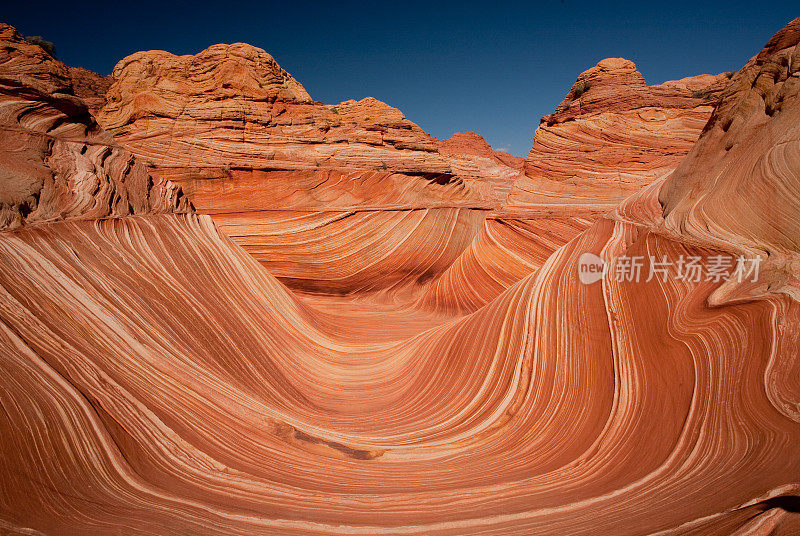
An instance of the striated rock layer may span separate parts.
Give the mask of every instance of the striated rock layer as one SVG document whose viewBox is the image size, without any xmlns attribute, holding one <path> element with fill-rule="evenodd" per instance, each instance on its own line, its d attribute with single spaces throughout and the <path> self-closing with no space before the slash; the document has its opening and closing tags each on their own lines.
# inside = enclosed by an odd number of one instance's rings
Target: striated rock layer
<svg viewBox="0 0 800 536">
<path fill-rule="evenodd" d="M 727 75 L 704 75 L 648 86 L 633 62 L 620 58 L 608 58 L 581 74 L 554 113 L 544 117 L 536 133 L 533 147 L 526 160 L 523 174 L 514 185 L 505 210 L 514 213 L 576 215 L 597 214 L 609 211 L 623 199 L 674 169 L 693 145 L 711 114 L 719 92 L 728 80 Z"/>
<path fill-rule="evenodd" d="M 512 284 L 541 267 L 547 257 L 613 208 L 625 198 L 673 170 L 694 144 L 708 119 L 730 74 L 695 76 L 648 87 L 632 61 L 619 58 L 608 58 L 581 74 L 555 112 L 543 118 L 536 132 L 533 147 L 503 204 L 490 214 L 472 245 L 436 283 L 422 293 L 418 301 L 422 306 L 471 312 L 489 302 Z M 453 145 L 466 145 L 456 140 Z"/>
<path fill-rule="evenodd" d="M 643 220 L 659 231 L 671 235 L 678 234 L 700 244 L 769 257 L 765 267 L 768 275 L 758 287 L 738 296 L 734 288 L 726 288 L 716 296 L 716 301 L 747 298 L 773 292 L 783 292 L 800 299 L 797 277 L 800 270 L 800 223 L 797 217 L 798 177 L 800 173 L 800 74 L 800 23 L 796 20 L 770 40 L 766 47 L 737 73 L 723 92 L 719 108 L 705 128 L 703 137 L 658 191 L 658 201 L 664 208 L 662 218 Z"/>
<path fill-rule="evenodd" d="M 560 218 L 556 217 L 523 219 L 488 217 L 467 249 L 437 278 L 424 288 L 415 298 L 415 305 L 420 309 L 456 313 L 472 313 L 496 298 L 504 291 L 522 279 L 537 271 L 555 251 L 587 229 L 593 223 L 593 219 L 577 217 Z"/>
<path fill-rule="evenodd" d="M 161 51 L 139 52 L 122 60 L 114 70 L 114 82 L 106 95 L 107 103 L 100 114 L 99 121 L 135 154 L 150 161 L 158 173 L 183 182 L 210 182 L 228 179 L 227 171 L 261 171 L 268 174 L 260 181 L 271 186 L 271 172 L 303 170 L 320 174 L 320 190 L 330 190 L 330 209 L 339 207 L 335 196 L 340 194 L 339 185 L 325 183 L 326 173 L 337 170 L 353 174 L 374 172 L 398 183 L 382 185 L 381 195 L 401 194 L 405 186 L 449 185 L 458 181 L 460 188 L 449 188 L 445 194 L 433 189 L 430 201 L 424 194 L 416 197 L 417 206 L 443 201 L 470 206 L 493 206 L 493 193 L 486 181 L 476 180 L 480 174 L 477 167 L 456 177 L 451 162 L 437 151 L 436 141 L 394 108 L 372 98 L 329 105 L 312 101 L 305 89 L 261 49 L 240 43 L 231 45 L 215 45 L 194 56 L 177 56 Z M 346 208 L 370 198 L 376 192 L 367 185 L 340 202 Z M 301 191 L 298 196 L 317 193 Z"/>
<path fill-rule="evenodd" d="M 749 526 L 777 526 L 786 534 L 797 528 L 796 516 L 783 509 L 799 491 L 790 485 L 800 470 L 793 447 L 800 439 L 800 423 L 774 401 L 796 401 L 797 339 L 784 334 L 799 323 L 797 302 L 778 296 L 719 310 L 704 303 L 717 284 L 673 283 L 581 285 L 575 276 L 581 251 L 710 255 L 627 224 L 602 222 L 560 251 L 536 277 L 528 277 L 478 313 L 398 343 L 349 343 L 308 323 L 306 310 L 246 254 L 215 232 L 207 219 L 152 215 L 105 223 L 69 222 L 6 236 L 2 242 L 2 351 L 7 368 L 2 392 L 5 492 L 3 519 L 7 526 L 60 534 L 173 534 L 505 534 L 674 533 L 729 534 Z M 90 262 L 69 261 L 73 251 Z"/>
<path fill-rule="evenodd" d="M 458 160 L 464 160 L 480 169 L 482 175 L 487 177 L 492 184 L 501 202 L 505 202 L 506 198 L 511 187 L 523 168 L 525 160 L 521 158 L 502 151 L 494 151 L 483 137 L 473 132 L 456 133 L 448 139 L 439 142 L 438 149 L 441 154 L 450 156 L 454 166 L 458 170 Z"/>
<path fill-rule="evenodd" d="M 77 217 L 91 219 L 141 213 L 187 211 L 191 207 L 178 187 L 166 181 L 153 179 L 142 164 L 114 142 L 113 137 L 102 131 L 90 114 L 84 101 L 77 97 L 72 76 L 74 72 L 48 55 L 43 49 L 25 40 L 9 25 L 0 25 L 0 111 L 0 229 L 18 227 L 26 223 L 39 223 Z"/>
<path fill-rule="evenodd" d="M 150 165 L 152 174 L 180 185 L 200 213 L 210 214 L 222 229 L 295 289 L 343 293 L 391 289 L 401 279 L 410 285 L 437 276 L 462 253 L 479 228 L 487 212 L 499 206 L 519 172 L 519 164 L 510 155 L 498 156 L 489 149 L 479 156 L 447 148 L 403 116 L 400 111 L 372 98 L 329 105 L 312 101 L 305 89 L 262 50 L 242 43 L 213 46 L 194 56 L 177 56 L 161 51 L 141 52 L 124 59 L 117 66 L 99 121 L 127 148 Z M 368 227 L 375 234 L 362 247 L 351 248 Z M 415 249 L 422 260 L 406 262 L 409 257 Z"/>
<path fill-rule="evenodd" d="M 361 300 L 296 295 L 216 226 L 209 215 L 139 213 L 73 217 L 0 230 L 0 531 L 11 534 L 402 535 L 791 535 L 800 533 L 800 410 L 800 303 L 795 291 L 799 272 L 788 270 L 797 252 L 800 176 L 792 147 L 799 143 L 800 86 L 797 82 L 800 24 L 797 18 L 724 87 L 721 103 L 697 144 L 671 177 L 651 184 L 618 207 L 613 218 L 597 219 L 542 261 L 540 267 L 467 316 L 388 308 L 369 311 Z M 694 255 L 706 264 L 743 253 L 767 256 L 763 282 L 660 277 L 632 282 L 615 276 L 628 258 L 653 256 L 671 264 Z M 580 283 L 581 257 L 588 251 L 604 260 L 609 270 L 594 284 Z M 744 202 L 748 191 L 772 196 L 774 206 Z M 530 226 L 516 230 L 534 244 L 548 235 Z M 735 220 L 713 206 L 724 201 L 740 211 Z M 13 66 L 38 64 L 18 53 Z M 483 279 L 463 263 L 464 278 Z M 40 81 L 56 75 L 37 70 Z"/>
<path fill-rule="evenodd" d="M 102 76 L 89 70 L 78 67 L 68 67 L 74 94 L 79 97 L 87 106 L 93 115 L 97 115 L 99 111 L 105 104 L 105 95 L 113 81 L 111 76 Z"/>
<path fill-rule="evenodd" d="M 457 134 L 445 141 L 435 140 L 393 108 L 372 98 L 330 106 L 312 101 L 305 89 L 264 51 L 244 44 L 216 45 L 196 55 L 180 57 L 161 51 L 137 53 L 119 63 L 99 121 L 127 148 L 150 165 L 152 174 L 180 185 L 200 212 L 210 214 L 222 229 L 292 288 L 319 293 L 401 292 L 401 296 L 417 296 L 419 306 L 471 312 L 541 265 L 544 259 L 628 195 L 674 168 L 698 135 L 727 76 L 701 76 L 649 87 L 628 60 L 608 59 L 581 75 L 575 86 L 587 88 L 573 107 L 576 88 L 541 126 L 527 162 L 494 150 L 475 133 Z M 478 284 L 462 277 L 474 270 L 487 274 Z M 538 246 L 528 247 L 531 228 L 543 237 Z M 543 141 L 551 130 L 557 140 L 568 140 L 568 147 Z"/>
</svg>

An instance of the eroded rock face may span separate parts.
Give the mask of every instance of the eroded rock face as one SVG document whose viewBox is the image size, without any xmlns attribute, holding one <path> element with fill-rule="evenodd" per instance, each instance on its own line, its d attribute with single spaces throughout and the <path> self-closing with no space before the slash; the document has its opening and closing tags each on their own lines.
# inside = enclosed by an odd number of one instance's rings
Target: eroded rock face
<svg viewBox="0 0 800 536">
<path fill-rule="evenodd" d="M 709 118 L 729 75 L 700 75 L 649 87 L 631 60 L 609 57 L 581 74 L 554 113 L 544 117 L 536 132 L 533 147 L 509 191 L 506 181 L 505 201 L 489 215 L 469 249 L 432 285 L 421 294 L 418 302 L 422 307 L 449 308 L 466 312 L 477 310 L 522 278 L 539 269 L 550 255 L 615 207 L 625 198 L 673 170 L 690 149 Z M 490 157 L 489 149 L 472 135 L 463 135 L 442 143 L 443 150 Z M 474 274 L 480 274 L 480 283 L 474 280 Z"/>
<path fill-rule="evenodd" d="M 488 211 L 500 205 L 519 170 L 506 164 L 514 157 L 493 155 L 489 157 L 440 150 L 440 143 L 392 107 L 373 98 L 328 105 L 312 101 L 305 89 L 262 50 L 245 44 L 216 45 L 194 56 L 175 56 L 162 51 L 140 52 L 119 62 L 99 120 L 119 142 L 151 166 L 151 173 L 180 185 L 199 212 L 212 215 L 219 227 L 294 288 L 316 292 L 388 291 L 401 282 L 414 287 L 439 275 L 468 245 Z"/>
<path fill-rule="evenodd" d="M 418 303 L 424 307 L 449 308 L 466 312 L 477 310 L 515 282 L 539 269 L 550 255 L 611 210 L 625 198 L 673 170 L 691 148 L 709 117 L 730 74 L 696 76 L 649 86 L 631 61 L 620 58 L 608 58 L 581 74 L 554 113 L 544 117 L 535 135 L 534 145 L 503 204 L 491 213 L 468 250 L 432 285 L 421 294 Z M 489 154 L 473 138 L 450 141 L 453 146 L 473 146 L 472 154 Z M 480 274 L 480 282 L 475 281 L 473 274 Z"/>
<path fill-rule="evenodd" d="M 473 132 L 456 133 L 448 139 L 438 143 L 439 153 L 450 156 L 454 167 L 458 169 L 458 160 L 464 160 L 481 170 L 481 175 L 492 183 L 495 193 L 503 204 L 512 185 L 519 175 L 524 165 L 524 159 L 510 154 L 506 152 L 493 150 L 483 137 Z"/>
<path fill-rule="evenodd" d="M 424 132 L 396 109 L 372 98 L 327 106 L 313 101 L 303 87 L 262 50 L 245 44 L 216 45 L 196 55 L 179 57 L 162 51 L 136 53 L 120 62 L 99 119 L 117 140 L 150 165 L 152 174 L 180 185 L 200 212 L 211 214 L 223 230 L 293 288 L 314 292 L 396 291 L 399 283 L 425 307 L 451 305 L 462 311 L 482 306 L 513 282 L 541 266 L 541 261 L 627 196 L 674 168 L 699 134 L 727 77 L 703 75 L 649 87 L 630 60 L 610 58 L 582 74 L 556 112 L 543 120 L 527 162 L 494 150 L 475 133 L 457 134 L 442 143 Z M 463 280 L 453 265 L 478 267 L 492 276 L 481 286 Z M 351 247 L 369 227 L 379 239 L 372 247 Z M 524 229 L 536 229 L 546 236 L 535 249 L 526 247 L 530 233 Z M 416 250 L 417 262 L 397 261 L 397 253 Z M 476 237 L 475 244 L 492 244 L 488 250 L 468 245 Z"/>
<path fill-rule="evenodd" d="M 113 81 L 112 75 L 102 76 L 90 70 L 79 67 L 69 67 L 69 71 L 74 94 L 80 98 L 87 106 L 93 115 L 97 115 L 99 111 L 105 104 L 105 95 Z"/>
<path fill-rule="evenodd" d="M 554 113 L 544 117 L 536 133 L 533 147 L 526 160 L 523 175 L 514 185 L 504 212 L 518 214 L 600 215 L 610 210 L 623 199 L 674 169 L 696 141 L 716 104 L 720 91 L 728 80 L 728 75 L 704 75 L 648 86 L 632 61 L 621 58 L 608 58 L 581 74 Z"/>
<path fill-rule="evenodd" d="M 766 259 L 760 284 L 752 287 L 727 285 L 715 295 L 715 302 L 744 299 L 778 290 L 800 298 L 797 276 L 800 271 L 800 222 L 797 217 L 800 195 L 797 186 L 800 169 L 800 65 L 800 19 L 796 19 L 771 39 L 764 49 L 735 74 L 722 92 L 720 104 L 706 126 L 697 144 L 671 175 L 619 209 L 617 217 L 643 223 L 669 236 L 681 236 L 701 244 L 749 255 L 759 255 Z M 641 206 L 651 206 L 655 203 L 662 207 L 664 211 L 641 213 Z"/>
<path fill-rule="evenodd" d="M 151 212 L 186 211 L 191 207 L 176 185 L 151 178 L 145 167 L 128 152 L 117 145 L 95 122 L 83 100 L 76 96 L 73 84 L 73 71 L 51 57 L 40 47 L 26 41 L 9 25 L 0 25 L 0 144 L 4 148 L 0 153 L 0 229 L 15 228 L 27 223 L 39 223 L 71 218 L 93 219 Z"/>
<path fill-rule="evenodd" d="M 107 103 L 100 115 L 100 122 L 122 143 L 140 157 L 153 163 L 155 171 L 177 181 L 219 181 L 230 170 L 243 172 L 304 171 L 317 173 L 322 179 L 330 169 L 354 173 L 407 174 L 405 182 L 431 183 L 422 174 L 435 175 L 435 184 L 451 182 L 453 173 L 448 161 L 437 152 L 434 139 L 404 117 L 400 111 L 372 98 L 327 105 L 312 101 L 305 89 L 287 73 L 263 50 L 244 44 L 214 46 L 194 56 L 175 56 L 161 51 L 141 52 L 122 60 L 114 70 L 115 81 L 107 94 Z M 477 188 L 475 192 L 450 192 L 455 203 L 478 204 L 491 196 Z M 355 198 L 367 201 L 375 192 L 366 186 Z M 404 184 L 396 188 L 384 187 L 382 194 L 401 193 Z M 336 193 L 339 186 L 322 184 L 321 189 L 328 187 Z M 425 203 L 424 195 L 417 195 L 419 205 Z M 432 191 L 431 196 L 438 199 L 440 192 Z M 353 202 L 345 202 L 344 208 L 352 208 Z M 275 208 L 285 208 L 277 201 Z"/>
</svg>

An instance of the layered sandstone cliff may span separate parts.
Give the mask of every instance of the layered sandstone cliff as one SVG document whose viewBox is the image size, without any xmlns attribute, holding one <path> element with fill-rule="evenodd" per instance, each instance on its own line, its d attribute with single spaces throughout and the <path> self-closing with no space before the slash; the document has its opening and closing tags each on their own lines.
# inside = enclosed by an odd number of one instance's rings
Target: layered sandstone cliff
<svg viewBox="0 0 800 536">
<path fill-rule="evenodd" d="M 373 98 L 327 105 L 312 100 L 306 90 L 263 50 L 242 43 L 213 46 L 194 56 L 179 56 L 157 51 L 137 53 L 118 63 L 99 121 L 120 143 L 150 165 L 150 173 L 180 185 L 199 212 L 212 215 L 219 227 L 293 288 L 316 292 L 390 291 L 396 287 L 413 287 L 442 273 L 468 245 L 489 210 L 498 207 L 519 171 L 499 160 L 439 152 L 439 142 L 403 116 L 400 111 Z"/>
<path fill-rule="evenodd" d="M 615 217 L 646 225 L 663 234 L 681 237 L 696 244 L 764 258 L 763 274 L 757 286 L 726 285 L 715 294 L 715 303 L 779 292 L 800 298 L 798 275 L 800 271 L 800 224 L 797 217 L 798 197 L 797 182 L 800 175 L 800 80 L 800 21 L 795 20 L 770 40 L 764 49 L 735 74 L 721 93 L 721 101 L 698 142 L 673 173 L 618 209 Z M 656 204 L 664 208 L 655 214 L 642 212 L 642 207 Z"/>
<path fill-rule="evenodd" d="M 525 160 L 506 152 L 494 150 L 481 135 L 471 132 L 465 133 L 455 133 L 449 138 L 438 143 L 437 146 L 440 153 L 449 156 L 454 169 L 465 168 L 465 173 L 469 173 L 470 166 L 476 167 L 481 171 L 481 175 L 487 178 L 492 184 L 501 204 L 505 202 L 509 191 L 522 170 Z M 459 165 L 459 161 L 466 161 L 466 165 Z"/>
<path fill-rule="evenodd" d="M 161 51 L 140 52 L 121 61 L 114 70 L 114 83 L 106 94 L 107 103 L 98 119 L 125 147 L 153 164 L 154 172 L 185 184 L 190 191 L 201 192 L 223 182 L 234 186 L 241 180 L 253 180 L 276 192 L 272 208 L 320 209 L 389 208 L 427 208 L 433 206 L 492 206 L 493 198 L 491 188 L 470 176 L 456 176 L 448 159 L 438 153 L 435 140 L 402 115 L 400 111 L 373 98 L 328 105 L 313 101 L 304 88 L 261 49 L 240 43 L 231 45 L 215 45 L 194 56 L 177 56 Z M 299 176 L 319 186 L 295 188 L 293 180 Z M 280 198 L 281 190 L 296 191 L 296 199 L 287 201 Z"/>
<path fill-rule="evenodd" d="M 554 113 L 544 117 L 536 133 L 533 147 L 526 160 L 523 176 L 515 183 L 504 211 L 515 215 L 561 214 L 602 215 L 628 196 L 674 169 L 696 141 L 717 102 L 719 92 L 728 80 L 728 75 L 704 75 L 648 86 L 633 62 L 620 58 L 608 58 L 581 74 Z"/>
<path fill-rule="evenodd" d="M 97 115 L 106 102 L 105 96 L 113 81 L 112 75 L 102 76 L 85 68 L 77 67 L 68 67 L 72 85 L 73 93 L 83 101 L 93 115 Z"/>
<path fill-rule="evenodd" d="M 710 116 L 729 75 L 701 75 L 649 86 L 631 61 L 620 58 L 608 58 L 581 74 L 555 112 L 543 118 L 535 135 L 533 147 L 504 202 L 488 216 L 472 244 L 445 273 L 426 289 L 418 299 L 421 307 L 471 312 L 488 303 L 511 285 L 539 269 L 550 255 L 630 195 L 673 170 L 694 144 Z M 457 140 L 451 145 L 467 145 Z"/>
<path fill-rule="evenodd" d="M 473 310 L 540 265 L 544 258 L 629 194 L 673 168 L 688 150 L 711 112 L 715 96 L 727 77 L 705 75 L 649 87 L 630 61 L 610 59 L 581 75 L 562 105 L 542 123 L 527 162 L 493 150 L 478 135 L 467 133 L 439 143 L 391 107 L 371 98 L 328 106 L 312 101 L 305 89 L 262 50 L 243 44 L 214 46 L 194 56 L 178 57 L 165 52 L 137 53 L 118 64 L 99 120 L 122 144 L 150 165 L 152 174 L 180 185 L 200 212 L 211 214 L 222 229 L 292 287 L 315 292 L 403 291 L 417 294 L 424 287 L 420 305 Z M 492 274 L 477 295 L 455 265 Z M 525 247 L 525 236 L 511 237 L 508 232 L 526 228 L 542 230 L 547 238 L 535 249 Z M 503 234 L 512 238 L 498 248 L 495 237 Z M 558 218 L 551 230 L 539 217 Z M 559 142 L 548 148 L 545 137 Z M 373 237 L 361 240 L 368 228 Z M 493 243 L 487 252 L 479 245 Z"/>
<path fill-rule="evenodd" d="M 42 48 L 25 40 L 9 25 L 0 25 L 0 146 L 0 229 L 18 227 L 26 223 L 39 223 L 71 218 L 94 219 L 140 213 L 179 211 L 189 211 L 189 204 L 176 186 L 149 176 L 145 167 L 101 129 L 90 114 L 86 103 L 76 95 L 76 88 L 73 82 L 73 71 L 48 55 Z"/>
</svg>

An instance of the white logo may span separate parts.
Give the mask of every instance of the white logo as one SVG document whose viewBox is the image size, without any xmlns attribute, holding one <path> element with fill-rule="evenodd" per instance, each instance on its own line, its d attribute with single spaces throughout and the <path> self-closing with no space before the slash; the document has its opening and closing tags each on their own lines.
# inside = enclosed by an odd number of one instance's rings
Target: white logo
<svg viewBox="0 0 800 536">
<path fill-rule="evenodd" d="M 578 264 L 579 270 L 579 278 L 582 284 L 591 284 L 601 280 L 606 272 L 606 266 L 602 258 L 592 253 L 587 252 L 580 255 Z"/>
</svg>

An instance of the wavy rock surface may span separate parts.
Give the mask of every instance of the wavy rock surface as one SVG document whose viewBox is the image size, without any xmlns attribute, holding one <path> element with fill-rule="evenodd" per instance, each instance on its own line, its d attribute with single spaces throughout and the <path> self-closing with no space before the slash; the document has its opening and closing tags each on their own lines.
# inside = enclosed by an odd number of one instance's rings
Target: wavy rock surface
<svg viewBox="0 0 800 536">
<path fill-rule="evenodd" d="M 329 105 L 312 101 L 305 89 L 262 50 L 242 43 L 214 46 L 194 56 L 177 56 L 158 51 L 137 53 L 118 63 L 99 121 L 127 148 L 151 165 L 151 173 L 180 185 L 199 212 L 210 214 L 222 229 L 295 289 L 343 293 L 392 289 L 399 279 L 424 281 L 438 275 L 464 251 L 480 226 L 486 213 L 501 203 L 519 172 L 514 157 L 491 154 L 491 158 L 438 149 L 441 144 L 394 108 L 372 98 Z M 351 247 L 369 227 L 372 237 L 355 248 Z"/>
<path fill-rule="evenodd" d="M 700 75 L 649 87 L 631 60 L 608 58 L 581 74 L 554 113 L 544 117 L 536 132 L 533 147 L 503 204 L 490 214 L 472 245 L 435 284 L 425 290 L 417 301 L 421 306 L 471 312 L 491 301 L 512 284 L 537 270 L 556 249 L 571 240 L 627 197 L 673 170 L 695 143 L 730 75 Z M 453 147 L 479 146 L 468 137 L 444 142 Z M 483 150 L 472 149 L 473 154 L 489 154 Z"/>
<path fill-rule="evenodd" d="M 2 237 L 2 298 L 4 375 L 4 433 L 5 524 L 59 534 L 172 534 L 509 534 L 596 533 L 649 534 L 661 531 L 726 535 L 749 526 L 777 526 L 787 535 L 799 525 L 788 509 L 799 493 L 791 484 L 800 471 L 793 447 L 800 439 L 800 424 L 772 400 L 796 401 L 797 339 L 782 335 L 800 323 L 797 303 L 777 296 L 723 310 L 705 305 L 716 284 L 581 285 L 576 278 L 578 257 L 582 251 L 709 255 L 623 223 L 599 224 L 552 258 L 536 277 L 528 277 L 478 313 L 399 342 L 348 343 L 309 324 L 306 311 L 242 251 L 214 232 L 208 220 L 152 216 L 103 223 L 69 222 Z"/>
<path fill-rule="evenodd" d="M 76 95 L 71 70 L 51 57 L 40 47 L 26 41 L 9 25 L 0 25 L 0 113 L 0 212 L 0 229 L 18 227 L 26 223 L 39 223 L 71 218 L 94 219 L 140 213 L 188 211 L 190 206 L 178 187 L 166 181 L 156 180 L 149 176 L 145 166 L 137 162 L 131 154 L 117 145 L 111 136 L 101 130 L 90 114 L 86 104 Z"/>
<path fill-rule="evenodd" d="M 767 275 L 759 286 L 739 295 L 734 288 L 727 288 L 717 296 L 717 300 L 742 299 L 779 290 L 800 299 L 797 276 L 800 272 L 800 222 L 797 217 L 799 192 L 797 179 L 800 174 L 800 84 L 800 21 L 795 20 L 770 40 L 766 47 L 737 73 L 723 92 L 720 106 L 706 127 L 702 139 L 658 191 L 658 200 L 664 207 L 663 217 L 649 223 L 661 232 L 680 234 L 699 243 L 765 257 Z"/>
<path fill-rule="evenodd" d="M 114 70 L 114 83 L 106 94 L 107 102 L 99 118 L 104 127 L 135 154 L 151 162 L 158 173 L 180 181 L 218 181 L 226 178 L 229 170 L 264 171 L 304 170 L 318 173 L 323 184 L 327 172 L 338 170 L 353 173 L 375 172 L 387 177 L 401 175 L 402 181 L 395 189 L 383 184 L 382 195 L 394 193 L 401 197 L 404 186 L 459 183 L 460 188 L 451 188 L 445 198 L 454 204 L 488 206 L 495 201 L 492 190 L 479 177 L 480 171 L 476 168 L 456 177 L 451 162 L 437 151 L 437 141 L 404 117 L 400 111 L 373 98 L 328 105 L 312 101 L 305 89 L 285 71 L 263 50 L 241 43 L 230 45 L 215 45 L 194 56 L 176 56 L 162 51 L 140 52 L 123 59 Z M 365 187 L 358 196 L 360 200 L 369 199 L 374 191 Z M 432 191 L 432 202 L 441 201 L 440 191 Z M 336 183 L 320 187 L 338 193 Z M 424 188 L 417 202 L 423 204 L 427 201 Z"/>
<path fill-rule="evenodd" d="M 491 302 L 507 289 L 525 277 L 536 272 L 555 251 L 587 229 L 593 223 L 592 219 L 576 217 L 562 218 L 555 217 L 535 219 L 491 218 L 484 219 L 482 226 L 467 248 L 442 274 L 423 289 L 415 298 L 415 305 L 421 309 L 451 313 L 471 313 Z"/>
<path fill-rule="evenodd" d="M 547 258 L 537 272 L 526 276 L 469 316 L 449 316 L 388 308 L 370 312 L 357 298 L 306 298 L 294 294 L 242 248 L 218 231 L 209 215 L 145 214 L 99 219 L 76 218 L 0 231 L 0 531 L 12 534 L 382 535 L 764 535 L 787 536 L 800 533 L 800 382 L 800 301 L 790 290 L 798 272 L 784 286 L 757 287 L 710 280 L 619 281 L 613 275 L 626 257 L 651 255 L 675 262 L 686 255 L 709 259 L 751 250 L 790 260 L 798 233 L 789 215 L 800 213 L 794 144 L 800 99 L 795 74 L 800 18 L 777 35 L 725 88 L 722 103 L 695 148 L 668 180 L 652 184 L 619 207 L 613 219 L 599 219 Z M 716 195 L 736 204 L 744 186 L 777 198 L 775 208 L 756 204 L 734 221 L 704 202 Z M 600 283 L 580 283 L 580 258 L 588 251 L 604 259 L 610 270 Z M 781 102 L 771 115 L 758 102 Z M 738 169 L 751 169 L 746 184 Z"/>
</svg>

